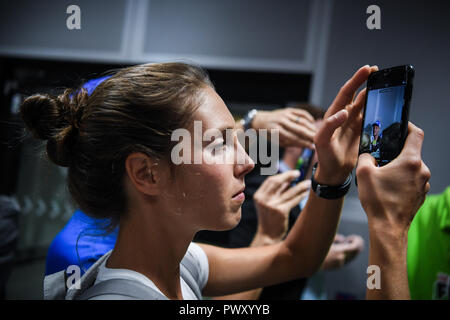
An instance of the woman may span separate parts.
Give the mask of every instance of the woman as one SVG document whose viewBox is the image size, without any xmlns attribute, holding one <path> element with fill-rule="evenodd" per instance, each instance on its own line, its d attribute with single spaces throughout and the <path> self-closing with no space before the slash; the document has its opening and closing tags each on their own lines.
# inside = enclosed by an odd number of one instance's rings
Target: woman
<svg viewBox="0 0 450 320">
<path fill-rule="evenodd" d="M 343 202 L 343 195 L 336 199 L 325 199 L 312 192 L 300 217 L 286 239 L 281 243 L 259 248 L 227 249 L 191 243 L 195 233 L 201 230 L 227 230 L 236 226 L 240 218 L 245 175 L 255 166 L 237 140 L 234 131 L 232 144 L 220 137 L 214 140 L 214 151 L 191 141 L 192 157 L 200 151 L 202 163 L 174 165 L 171 156 L 173 145 L 171 135 L 176 129 L 185 128 L 193 133 L 194 121 L 201 121 L 203 131 L 210 129 L 223 131 L 236 127 L 233 118 L 203 71 L 199 68 L 179 63 L 140 65 L 124 69 L 100 84 L 90 97 L 85 91 L 67 92 L 57 98 L 44 95 L 35 95 L 24 101 L 20 111 L 27 126 L 36 137 L 47 141 L 47 155 L 56 164 L 68 167 L 68 184 L 70 192 L 83 211 L 99 218 L 109 218 L 120 224 L 115 248 L 103 257 L 82 277 L 80 289 L 71 288 L 65 298 L 80 298 L 78 292 L 114 279 L 125 279 L 139 287 L 150 287 L 157 293 L 147 298 L 190 299 L 200 298 L 198 292 L 208 296 L 225 295 L 311 275 L 319 269 L 334 238 Z M 361 122 L 361 111 L 365 94 L 364 90 L 352 101 L 356 91 L 376 67 L 364 66 L 344 85 L 325 115 L 324 124 L 314 139 L 319 163 L 314 178 L 320 184 L 332 186 L 344 185 L 356 163 Z M 373 228 L 395 236 L 402 234 L 423 199 L 428 187 L 429 172 L 419 157 L 401 157 L 381 170 L 365 161 L 358 178 L 360 189 L 375 184 L 410 181 L 400 188 L 391 187 L 390 204 L 399 204 L 402 210 L 383 210 L 383 195 L 361 198 Z M 394 246 L 378 246 L 372 262 L 387 263 L 396 270 L 403 270 L 402 259 L 383 261 L 385 250 L 396 254 L 404 249 L 393 240 Z M 410 142 L 405 144 L 405 150 L 412 154 L 421 146 L 419 130 L 410 124 Z M 119 286 L 113 286 L 107 294 L 86 297 L 98 299 L 112 299 L 125 298 Z M 219 164 L 210 161 L 224 156 L 243 161 Z M 396 287 L 395 298 L 409 293 Z M 390 224 L 394 214 L 399 224 Z M 386 284 L 388 296 L 394 292 Z M 391 170 L 396 171 L 396 180 L 391 181 L 393 174 Z M 374 231 L 374 241 L 380 240 Z"/>
</svg>

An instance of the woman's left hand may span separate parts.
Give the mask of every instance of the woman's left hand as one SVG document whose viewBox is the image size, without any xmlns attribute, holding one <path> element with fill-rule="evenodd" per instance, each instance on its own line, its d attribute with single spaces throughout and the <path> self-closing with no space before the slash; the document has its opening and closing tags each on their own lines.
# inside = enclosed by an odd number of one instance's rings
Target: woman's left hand
<svg viewBox="0 0 450 320">
<path fill-rule="evenodd" d="M 354 100 L 354 98 L 358 89 L 367 79 L 370 73 L 379 70 L 375 65 L 371 67 L 367 65 L 362 67 L 344 84 L 333 102 L 325 114 L 323 124 L 315 137 L 314 141 L 319 163 L 315 176 L 315 180 L 321 184 L 332 185 L 339 185 L 345 182 L 345 181 L 355 166 L 357 161 L 359 142 L 362 125 L 362 115 L 361 111 L 365 101 L 366 89 L 362 90 Z"/>
</svg>

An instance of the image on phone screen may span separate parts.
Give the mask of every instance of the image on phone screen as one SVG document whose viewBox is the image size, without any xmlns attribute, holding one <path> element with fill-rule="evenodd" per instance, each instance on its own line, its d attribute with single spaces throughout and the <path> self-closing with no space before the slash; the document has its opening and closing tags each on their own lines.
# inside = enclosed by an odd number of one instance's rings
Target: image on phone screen
<svg viewBox="0 0 450 320">
<path fill-rule="evenodd" d="M 360 146 L 360 153 L 370 153 L 377 161 L 379 165 L 383 165 L 397 156 L 399 146 L 401 137 L 401 128 L 403 109 L 405 105 L 405 93 L 406 81 L 404 84 L 395 86 L 373 89 L 368 88 L 366 107 Z"/>
</svg>

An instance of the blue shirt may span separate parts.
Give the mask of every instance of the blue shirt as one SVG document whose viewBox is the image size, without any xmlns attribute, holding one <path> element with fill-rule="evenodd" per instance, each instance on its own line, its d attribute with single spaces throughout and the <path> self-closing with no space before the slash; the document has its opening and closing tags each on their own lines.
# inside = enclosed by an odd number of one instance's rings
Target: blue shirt
<svg viewBox="0 0 450 320">
<path fill-rule="evenodd" d="M 46 263 L 46 275 L 54 273 L 62 270 L 66 270 L 69 265 L 79 265 L 82 274 L 102 256 L 113 248 L 117 239 L 118 227 L 108 234 L 105 228 L 109 224 L 109 219 L 95 219 L 88 216 L 81 211 L 77 210 L 62 230 L 57 235 L 52 242 L 48 251 Z"/>
</svg>

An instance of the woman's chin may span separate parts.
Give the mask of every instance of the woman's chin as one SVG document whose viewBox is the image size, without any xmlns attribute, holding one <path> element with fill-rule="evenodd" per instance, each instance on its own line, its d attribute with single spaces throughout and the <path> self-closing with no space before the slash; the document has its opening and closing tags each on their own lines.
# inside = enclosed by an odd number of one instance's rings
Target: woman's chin
<svg viewBox="0 0 450 320">
<path fill-rule="evenodd" d="M 239 210 L 235 213 L 233 213 L 233 215 L 230 220 L 231 220 L 231 224 L 229 229 L 226 230 L 230 230 L 236 227 L 239 223 L 241 219 L 242 215 L 242 210 L 240 207 Z"/>
<path fill-rule="evenodd" d="M 228 212 L 225 218 L 220 225 L 216 225 L 215 227 L 210 229 L 212 231 L 228 231 L 235 228 L 239 223 L 241 219 L 241 208 L 240 208 L 235 212 Z"/>
</svg>

